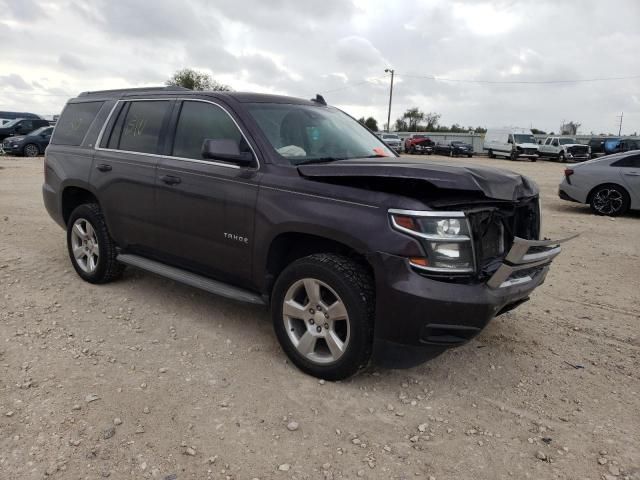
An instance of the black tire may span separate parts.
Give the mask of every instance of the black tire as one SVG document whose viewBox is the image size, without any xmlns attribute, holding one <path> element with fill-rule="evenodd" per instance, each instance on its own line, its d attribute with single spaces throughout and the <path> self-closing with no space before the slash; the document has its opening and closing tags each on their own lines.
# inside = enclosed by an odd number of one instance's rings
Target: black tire
<svg viewBox="0 0 640 480">
<path fill-rule="evenodd" d="M 470 158 L 474 155 L 472 154 L 469 154 L 467 155 L 469 159 Z"/>
<path fill-rule="evenodd" d="M 37 144 L 30 143 L 26 145 L 25 145 L 22 150 L 23 156 L 28 157 L 35 157 L 39 155 L 40 154 L 40 150 Z"/>
<path fill-rule="evenodd" d="M 512 151 L 509 158 L 512 161 L 517 161 L 518 157 L 518 155 L 516 151 Z"/>
<path fill-rule="evenodd" d="M 563 151 L 558 154 L 558 160 L 560 163 L 564 163 L 566 162 L 566 158 Z"/>
<path fill-rule="evenodd" d="M 599 215 L 615 217 L 623 214 L 628 211 L 630 204 L 630 197 L 626 189 L 616 184 L 604 184 L 595 188 L 590 192 L 588 200 L 591 209 L 595 214 Z M 619 198 L 619 201 L 610 201 L 609 208 L 598 201 L 598 196 L 605 197 L 614 197 Z"/>
<path fill-rule="evenodd" d="M 97 284 L 107 283 L 119 278 L 124 270 L 125 266 L 116 260 L 117 254 L 116 245 L 109 233 L 101 210 L 98 204 L 92 203 L 81 205 L 74 209 L 69 218 L 67 225 L 67 242 L 68 252 L 73 266 L 78 275 L 84 280 L 90 283 Z M 72 240 L 72 229 L 77 220 L 86 220 L 91 226 L 95 234 L 98 245 L 98 249 L 99 255 L 95 269 L 89 272 L 84 270 L 74 255 Z"/>
<path fill-rule="evenodd" d="M 490 151 L 489 149 L 488 154 L 489 158 L 496 158 L 496 156 L 491 149 Z"/>
<path fill-rule="evenodd" d="M 375 305 L 375 292 L 373 278 L 362 265 L 345 256 L 333 254 L 314 254 L 295 261 L 285 268 L 276 281 L 272 294 L 271 303 L 272 318 L 275 332 L 281 346 L 289 358 L 299 369 L 308 374 L 319 378 L 334 381 L 348 378 L 367 366 L 371 356 L 373 340 L 373 325 Z M 343 354 L 335 361 L 328 363 L 314 362 L 298 351 L 291 339 L 284 320 L 283 307 L 286 295 L 290 288 L 301 280 L 310 278 L 319 280 L 335 291 L 346 308 L 350 330 L 349 339 Z"/>
<path fill-rule="evenodd" d="M 450 157 L 454 157 L 454 153 L 453 149 L 450 149 L 449 151 L 449 155 Z"/>
</svg>

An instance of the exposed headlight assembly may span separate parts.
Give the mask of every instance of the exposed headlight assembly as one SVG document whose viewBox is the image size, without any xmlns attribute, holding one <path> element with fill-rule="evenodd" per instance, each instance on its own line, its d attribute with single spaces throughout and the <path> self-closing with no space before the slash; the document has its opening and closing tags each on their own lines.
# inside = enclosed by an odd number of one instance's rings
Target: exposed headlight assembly
<svg viewBox="0 0 640 480">
<path fill-rule="evenodd" d="M 415 237 L 419 240 L 425 251 L 427 257 L 421 258 L 411 258 L 410 262 L 412 266 L 429 272 L 438 273 L 466 274 L 475 272 L 475 264 L 472 237 L 469 223 L 463 212 L 415 211 L 410 211 L 391 209 L 389 213 L 393 228 L 397 230 Z"/>
</svg>

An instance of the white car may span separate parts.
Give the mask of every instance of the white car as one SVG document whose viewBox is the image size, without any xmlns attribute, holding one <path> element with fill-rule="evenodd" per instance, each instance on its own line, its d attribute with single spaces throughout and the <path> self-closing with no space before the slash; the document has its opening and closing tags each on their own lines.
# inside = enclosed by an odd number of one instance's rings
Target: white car
<svg viewBox="0 0 640 480">
<path fill-rule="evenodd" d="M 491 159 L 500 156 L 514 160 L 521 158 L 527 158 L 532 161 L 536 161 L 538 157 L 538 145 L 530 129 L 513 127 L 499 129 L 489 128 L 485 135 L 483 149 Z"/>
<path fill-rule="evenodd" d="M 640 209 L 640 151 L 631 151 L 598 158 L 574 165 L 569 168 L 565 169 L 565 176 L 559 187 L 558 193 L 561 199 L 590 205 L 595 214 L 614 216 L 620 215 L 631 209 Z"/>
<path fill-rule="evenodd" d="M 549 136 L 545 140 L 539 147 L 539 156 L 555 158 L 560 162 L 573 161 L 583 161 L 591 158 L 591 147 L 577 142 L 575 138 L 570 137 Z"/>
</svg>

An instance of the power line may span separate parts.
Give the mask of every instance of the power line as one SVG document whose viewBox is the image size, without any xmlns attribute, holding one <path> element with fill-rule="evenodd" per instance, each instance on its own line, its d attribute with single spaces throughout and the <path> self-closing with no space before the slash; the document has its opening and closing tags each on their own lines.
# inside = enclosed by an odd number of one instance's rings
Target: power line
<svg viewBox="0 0 640 480">
<path fill-rule="evenodd" d="M 425 75 L 396 73 L 396 76 L 412 78 L 421 78 L 436 81 L 442 81 L 462 83 L 491 84 L 514 84 L 537 85 L 566 84 L 595 82 L 612 81 L 636 79 L 640 79 L 640 75 L 612 77 L 606 77 L 579 79 L 536 80 L 497 80 L 475 79 L 457 79 L 424 74 Z"/>
<path fill-rule="evenodd" d="M 341 87 L 329 90 L 326 90 L 319 93 L 325 94 L 330 93 L 331 93 L 348 89 L 368 83 L 377 86 L 378 84 L 373 81 L 367 79 L 362 81 L 351 84 Z M 382 78 L 375 78 L 371 80 L 382 80 Z"/>
<path fill-rule="evenodd" d="M 74 95 L 68 94 L 61 94 L 43 93 L 39 93 L 32 91 L 21 91 L 3 90 L 2 93 L 9 95 L 22 95 L 41 96 L 62 97 L 69 98 L 74 97 Z"/>
</svg>

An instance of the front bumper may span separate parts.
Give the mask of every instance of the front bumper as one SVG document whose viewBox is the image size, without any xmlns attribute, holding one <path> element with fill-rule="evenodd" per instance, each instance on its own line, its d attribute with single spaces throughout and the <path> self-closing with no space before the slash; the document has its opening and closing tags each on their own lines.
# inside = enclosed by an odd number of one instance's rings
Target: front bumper
<svg viewBox="0 0 640 480">
<path fill-rule="evenodd" d="M 0 145 L 0 150 L 4 152 L 6 154 L 16 154 L 21 153 L 22 149 L 22 145 L 16 144 L 15 146 L 11 144 L 7 143 L 4 143 Z"/>
<path fill-rule="evenodd" d="M 448 281 L 431 276 L 422 275 L 413 270 L 405 258 L 383 253 L 376 254 L 374 264 L 377 294 L 375 334 L 373 360 L 380 365 L 399 368 L 417 365 L 449 348 L 464 344 L 482 331 L 492 318 L 514 308 L 527 300 L 532 291 L 544 282 L 550 263 L 560 252 L 560 244 L 570 239 L 541 241 L 517 239 L 502 264 L 486 282 L 470 280 L 466 283 Z"/>
</svg>

